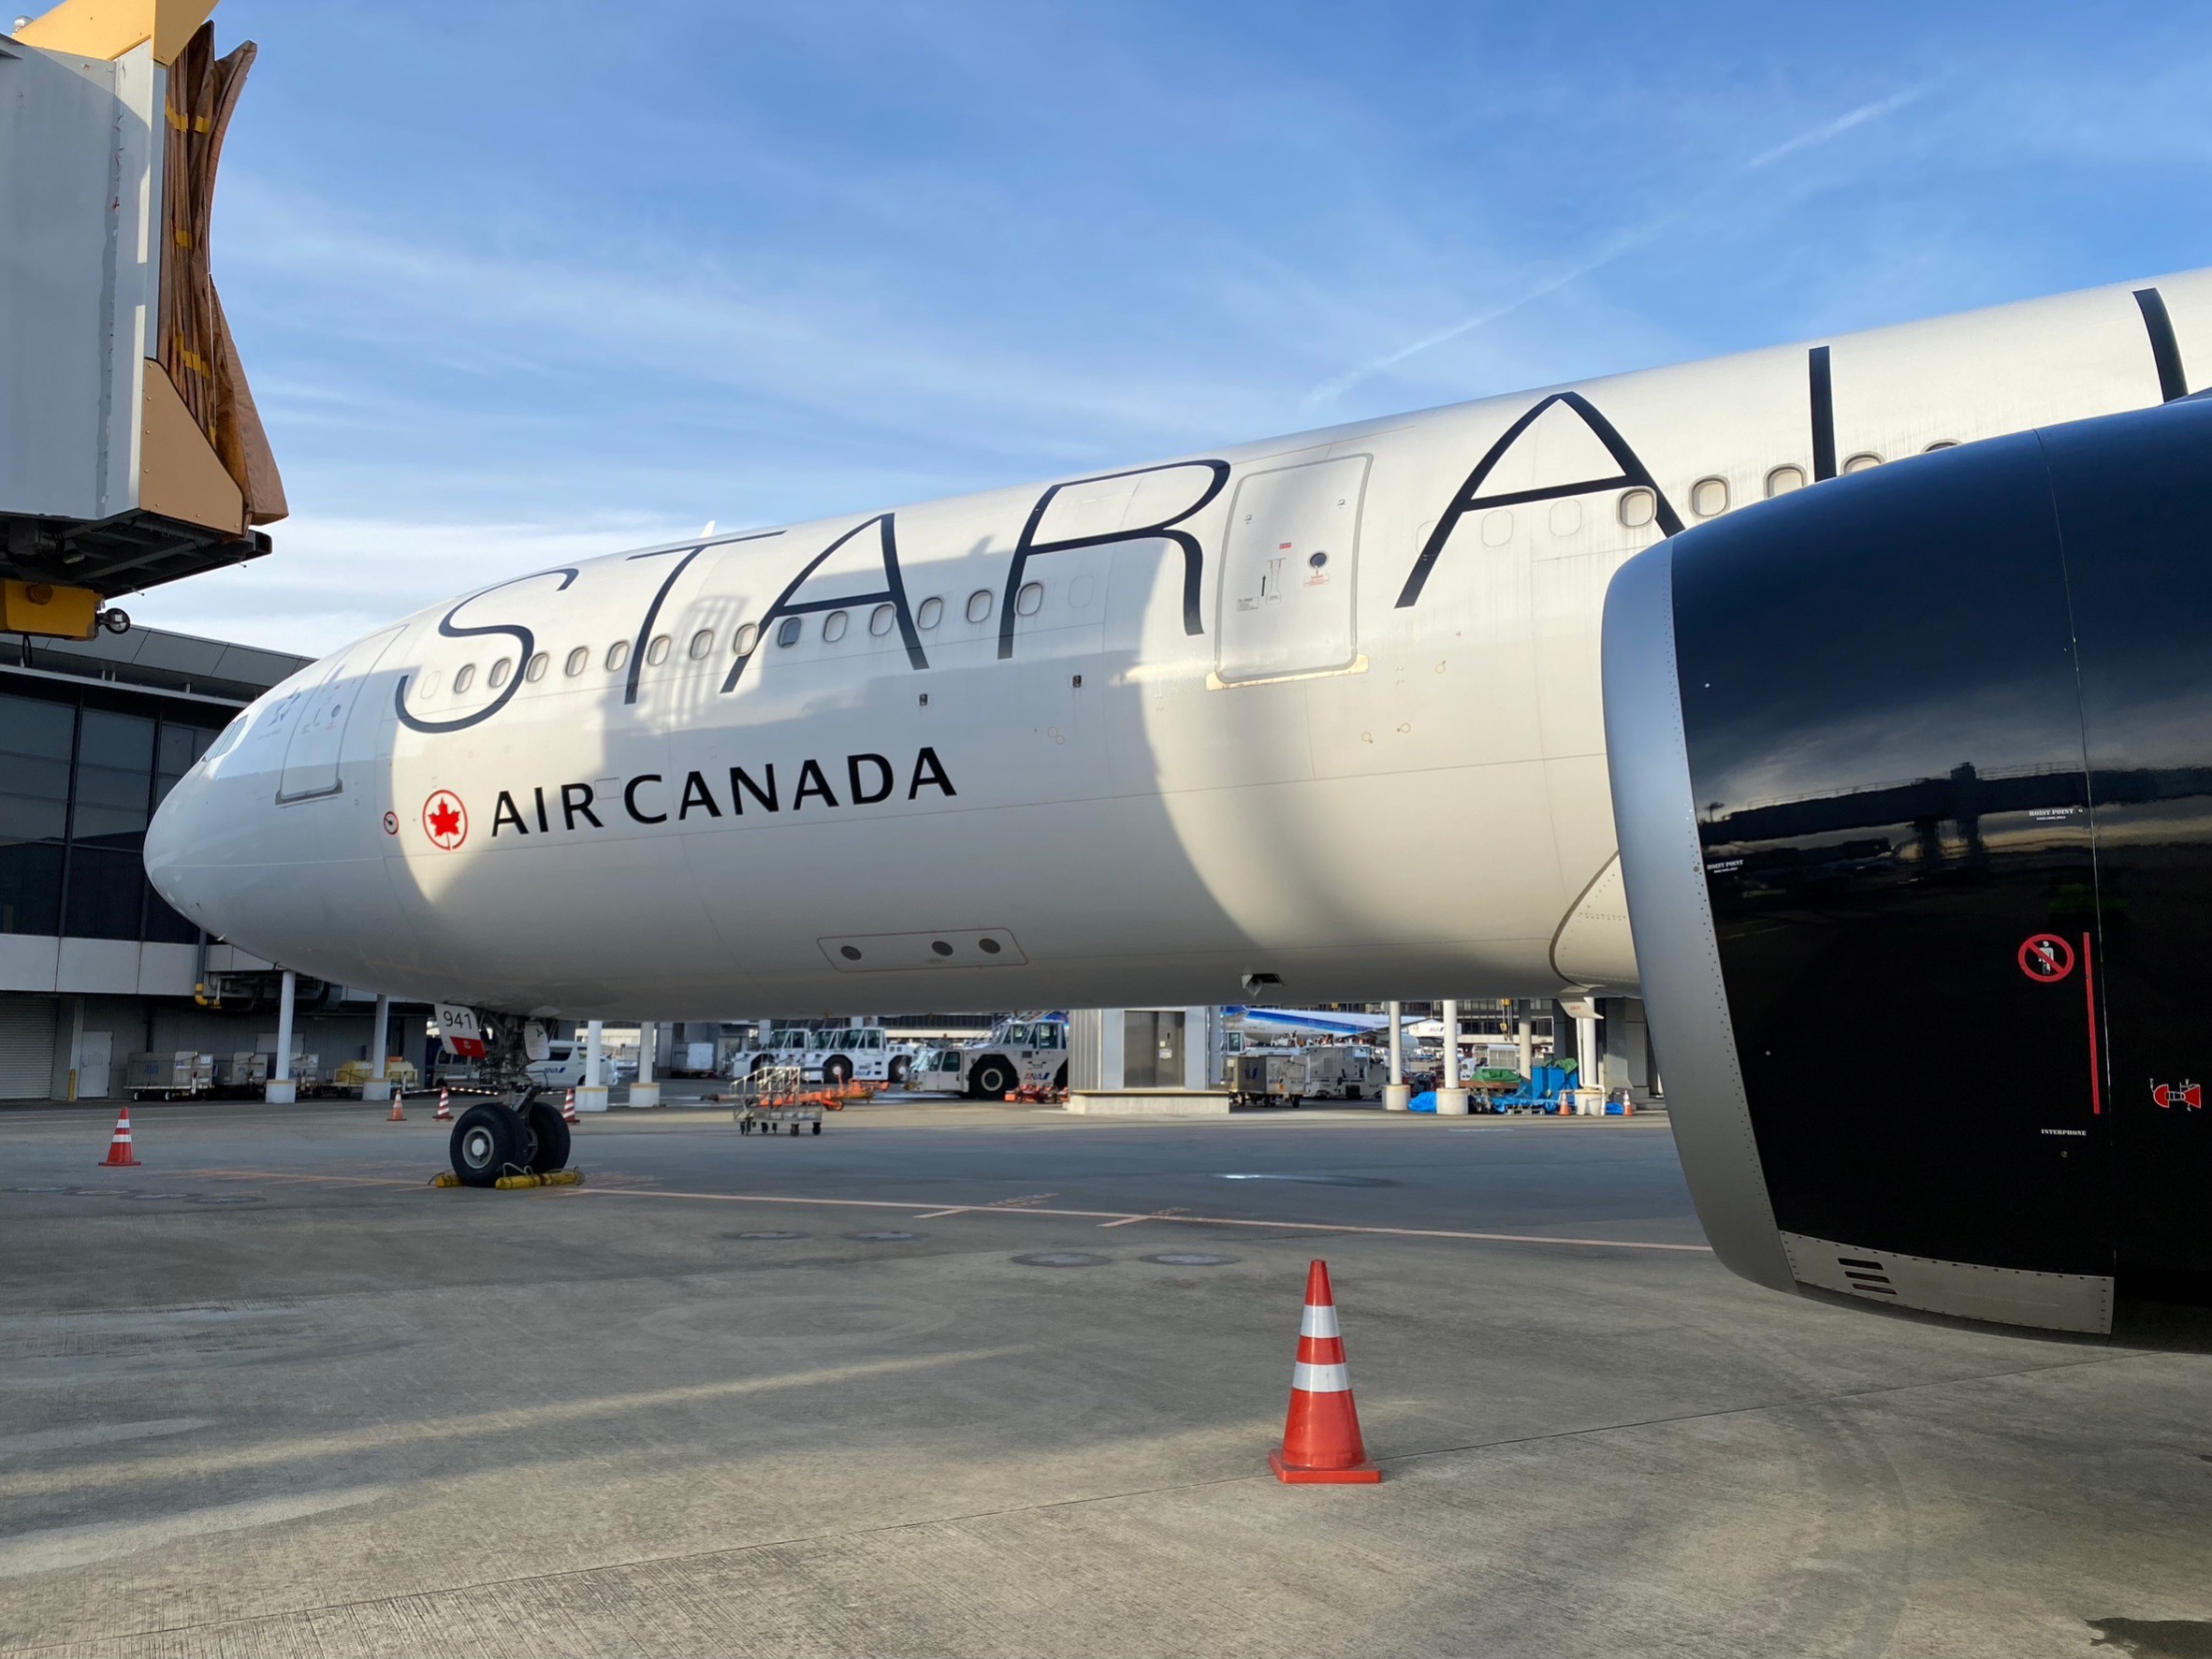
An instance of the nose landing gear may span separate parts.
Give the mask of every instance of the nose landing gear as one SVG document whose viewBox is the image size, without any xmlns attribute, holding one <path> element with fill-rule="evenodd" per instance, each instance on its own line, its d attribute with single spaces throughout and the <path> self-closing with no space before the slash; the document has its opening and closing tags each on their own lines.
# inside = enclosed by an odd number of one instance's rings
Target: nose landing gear
<svg viewBox="0 0 2212 1659">
<path fill-rule="evenodd" d="M 483 1101 L 467 1109 L 455 1123 L 448 1149 L 454 1175 L 464 1186 L 490 1187 L 503 1175 L 527 1173 L 545 1174 L 566 1168 L 571 1151 L 571 1133 L 557 1106 L 537 1098 L 533 1089 L 518 1102 Z"/>
</svg>

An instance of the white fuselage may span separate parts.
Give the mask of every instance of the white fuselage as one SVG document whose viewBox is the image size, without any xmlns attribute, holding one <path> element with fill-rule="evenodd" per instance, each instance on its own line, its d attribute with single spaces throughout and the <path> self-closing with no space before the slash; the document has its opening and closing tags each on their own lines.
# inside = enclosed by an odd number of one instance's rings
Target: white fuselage
<svg viewBox="0 0 2212 1659">
<path fill-rule="evenodd" d="M 396 994 L 531 1012 L 675 1019 L 840 1009 L 1187 1004 L 1633 988 L 1600 723 L 1601 603 L 1614 570 L 1664 533 L 1826 471 L 2155 402 L 2177 390 L 2174 342 L 2212 351 L 2212 272 L 2093 292 L 1228 448 L 1176 462 L 579 562 L 431 607 L 327 659 L 264 696 L 167 799 L 148 838 L 148 867 L 164 896 L 216 935 L 313 975 Z"/>
</svg>

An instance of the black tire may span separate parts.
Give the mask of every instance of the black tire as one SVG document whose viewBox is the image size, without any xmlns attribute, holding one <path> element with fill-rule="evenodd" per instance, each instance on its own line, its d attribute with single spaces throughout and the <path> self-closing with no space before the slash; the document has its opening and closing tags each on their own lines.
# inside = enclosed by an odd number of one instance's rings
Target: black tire
<svg viewBox="0 0 2212 1659">
<path fill-rule="evenodd" d="M 533 1100 L 524 1109 L 523 1116 L 533 1143 L 527 1160 L 529 1170 L 534 1173 L 549 1173 L 566 1167 L 571 1154 L 571 1132 L 559 1109 L 546 1100 Z"/>
<path fill-rule="evenodd" d="M 1069 1081 L 1069 1067 L 1067 1062 L 1063 1062 L 1055 1073 L 1054 1087 L 1057 1089 L 1067 1089 Z"/>
<path fill-rule="evenodd" d="M 764 1055 L 754 1056 L 749 1068 L 749 1074 L 756 1075 L 768 1068 L 772 1063 L 768 1055 Z"/>
<path fill-rule="evenodd" d="M 1011 1064 L 1000 1056 L 988 1055 L 975 1063 L 970 1072 L 970 1094 L 977 1099 L 999 1099 L 1018 1086 L 1019 1077 Z"/>
<path fill-rule="evenodd" d="M 790 1126 L 790 1133 L 793 1138 L 797 1138 L 801 1132 L 800 1126 L 794 1122 Z"/>
<path fill-rule="evenodd" d="M 854 1072 L 853 1062 L 847 1056 L 834 1054 L 823 1062 L 822 1074 L 824 1084 L 832 1086 L 841 1086 L 851 1082 Z"/>
<path fill-rule="evenodd" d="M 822 1132 L 822 1127 L 821 1123 L 817 1122 L 811 1126 L 811 1132 L 818 1137 Z"/>
<path fill-rule="evenodd" d="M 894 1085 L 903 1085 L 907 1081 L 910 1074 L 910 1062 L 908 1056 L 896 1055 L 890 1059 L 887 1070 L 887 1080 Z"/>
<path fill-rule="evenodd" d="M 465 1186 L 490 1187 L 502 1174 L 523 1171 L 531 1151 L 530 1138 L 519 1115 L 503 1105 L 482 1103 L 470 1107 L 455 1124 L 448 1145 L 452 1171 Z"/>
</svg>

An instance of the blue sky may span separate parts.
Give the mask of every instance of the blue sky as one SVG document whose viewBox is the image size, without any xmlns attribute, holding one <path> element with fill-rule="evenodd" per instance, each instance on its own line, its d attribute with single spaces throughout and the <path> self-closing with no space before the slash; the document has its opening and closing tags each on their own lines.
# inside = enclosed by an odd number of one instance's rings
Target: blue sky
<svg viewBox="0 0 2212 1659">
<path fill-rule="evenodd" d="M 1404 409 L 2212 263 L 2212 124 L 2205 118 L 2212 8 L 2092 6 L 1126 5 L 357 4 L 223 0 L 218 42 L 262 48 L 223 164 L 215 269 L 294 505 L 270 560 L 129 601 L 143 621 L 319 651 L 444 594 L 582 552 L 1009 484 Z"/>
</svg>

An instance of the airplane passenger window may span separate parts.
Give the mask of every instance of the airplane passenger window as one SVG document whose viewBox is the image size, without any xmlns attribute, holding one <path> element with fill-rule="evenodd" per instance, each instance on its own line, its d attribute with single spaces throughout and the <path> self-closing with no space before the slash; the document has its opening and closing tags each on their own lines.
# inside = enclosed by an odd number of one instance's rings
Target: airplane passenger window
<svg viewBox="0 0 2212 1659">
<path fill-rule="evenodd" d="M 502 658 L 492 665 L 488 677 L 488 684 L 491 689 L 497 689 L 504 685 L 512 671 L 512 661 Z"/>
<path fill-rule="evenodd" d="M 1769 471 L 1765 479 L 1765 494 L 1769 499 L 1801 488 L 1806 485 L 1806 475 L 1803 469 L 1793 464 L 1777 467 Z"/>
<path fill-rule="evenodd" d="M 889 634 L 895 620 L 895 607 L 888 603 L 877 605 L 871 613 L 868 624 L 868 631 L 871 635 L 880 637 Z"/>
<path fill-rule="evenodd" d="M 1043 597 L 1043 589 L 1041 583 L 1031 582 L 1024 585 L 1017 593 L 1016 605 L 1017 615 L 1025 617 L 1036 615 L 1041 608 Z"/>
<path fill-rule="evenodd" d="M 1070 587 L 1070 603 L 1073 608 L 1084 608 L 1090 604 L 1095 592 L 1096 586 L 1095 579 L 1087 573 L 1076 576 Z"/>
<path fill-rule="evenodd" d="M 1620 499 L 1618 506 L 1618 517 L 1622 525 L 1627 528 L 1643 528 L 1652 523 L 1656 516 L 1656 495 L 1652 489 L 1638 488 L 1626 490 Z"/>
<path fill-rule="evenodd" d="M 1702 517 L 1710 517 L 1724 512 L 1729 504 L 1729 488 L 1725 480 L 1718 477 L 1708 477 L 1694 484 L 1691 494 L 1691 503 L 1694 513 Z"/>
<path fill-rule="evenodd" d="M 531 657 L 525 672 L 526 677 L 531 683 L 539 682 L 544 678 L 547 671 L 549 659 L 547 653 L 541 651 Z"/>
<path fill-rule="evenodd" d="M 1846 474 L 1855 473 L 1873 469 L 1882 464 L 1883 458 L 1878 454 L 1870 452 L 1861 452 L 1851 457 L 1845 461 L 1841 470 Z"/>
<path fill-rule="evenodd" d="M 647 659 L 648 665 L 659 666 L 666 661 L 672 648 L 672 638 L 666 634 L 652 639 L 648 648 Z"/>
<path fill-rule="evenodd" d="M 968 600 L 965 610 L 967 619 L 973 623 L 982 622 L 991 616 L 993 605 L 993 596 L 989 590 L 979 589 L 972 593 Z"/>
<path fill-rule="evenodd" d="M 704 659 L 712 648 L 714 633 L 712 629 L 702 629 L 694 634 L 688 648 L 688 655 L 694 660 Z"/>
<path fill-rule="evenodd" d="M 579 646 L 570 651 L 564 664 L 564 675 L 572 677 L 580 675 L 588 664 L 590 653 L 589 648 Z"/>
<path fill-rule="evenodd" d="M 849 614 L 841 609 L 828 613 L 824 618 L 822 637 L 825 643 L 835 643 L 843 637 L 849 625 Z"/>
<path fill-rule="evenodd" d="M 747 622 L 736 630 L 733 642 L 734 654 L 739 656 L 749 656 L 758 644 L 760 629 L 757 623 Z"/>
<path fill-rule="evenodd" d="M 788 648 L 796 644 L 803 633 L 803 622 L 799 617 L 786 617 L 779 625 L 776 641 L 779 647 Z"/>
<path fill-rule="evenodd" d="M 924 631 L 934 629 L 941 618 L 944 606 L 941 598 L 932 597 L 924 601 L 917 613 L 916 618 L 917 628 Z"/>
<path fill-rule="evenodd" d="M 631 646 L 628 640 L 618 640 L 608 648 L 604 660 L 604 666 L 608 672 L 618 672 L 624 668 L 630 656 Z"/>
<path fill-rule="evenodd" d="M 474 663 L 465 665 L 457 672 L 454 681 L 454 690 L 457 694 L 465 692 L 473 683 L 475 671 Z"/>
<path fill-rule="evenodd" d="M 1510 509 L 1500 508 L 1486 514 L 1481 522 L 1481 537 L 1485 545 L 1492 547 L 1504 546 L 1511 539 L 1514 526 L 1514 516 Z"/>
<path fill-rule="evenodd" d="M 1578 498 L 1568 497 L 1556 500 L 1550 505 L 1549 516 L 1550 532 L 1554 537 L 1564 539 L 1579 534 L 1582 525 L 1582 504 Z"/>
<path fill-rule="evenodd" d="M 440 672 L 434 669 L 424 674 L 417 689 L 418 695 L 424 698 L 433 697 L 439 690 L 441 677 Z"/>
</svg>

